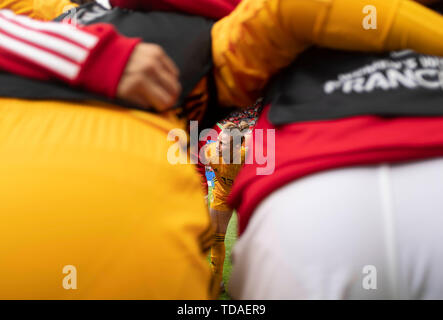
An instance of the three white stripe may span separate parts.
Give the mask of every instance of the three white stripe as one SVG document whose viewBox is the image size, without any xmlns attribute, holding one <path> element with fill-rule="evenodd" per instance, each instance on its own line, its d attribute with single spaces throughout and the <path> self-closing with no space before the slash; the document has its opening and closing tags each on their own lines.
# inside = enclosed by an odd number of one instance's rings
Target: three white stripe
<svg viewBox="0 0 443 320">
<path fill-rule="evenodd" d="M 42 50 L 24 43 L 0 33 L 0 46 L 8 50 L 12 51 L 16 54 L 47 68 L 58 74 L 71 80 L 76 78 L 80 70 L 79 66 L 55 55 Z"/>
<path fill-rule="evenodd" d="M 83 63 L 87 57 L 90 49 L 96 45 L 99 39 L 95 36 L 78 29 L 68 24 L 36 21 L 23 16 L 17 16 L 9 10 L 0 10 L 0 47 L 2 47 L 51 70 L 56 73 L 71 80 L 76 78 L 80 70 L 79 64 Z M 49 31 L 53 33 L 70 39 L 78 45 L 64 40 L 38 31 Z M 56 52 L 61 55 L 75 61 L 75 63 L 42 49 L 41 48 L 46 48 Z M 27 41 L 33 44 L 38 44 L 39 48 L 8 36 L 8 34 Z M 7 34 L 1 32 L 2 31 L 6 32 Z M 35 30 L 27 29 L 30 28 Z"/>
</svg>

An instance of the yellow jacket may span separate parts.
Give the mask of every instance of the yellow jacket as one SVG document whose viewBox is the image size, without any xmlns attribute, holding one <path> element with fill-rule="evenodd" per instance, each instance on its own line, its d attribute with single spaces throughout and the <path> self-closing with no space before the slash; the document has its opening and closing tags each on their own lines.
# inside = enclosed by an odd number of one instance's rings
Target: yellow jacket
<svg viewBox="0 0 443 320">
<path fill-rule="evenodd" d="M 217 151 L 217 143 L 213 143 L 206 145 L 205 154 L 207 161 L 214 171 L 216 177 L 215 188 L 217 192 L 223 196 L 226 201 L 227 198 L 231 190 L 236 177 L 245 162 L 246 153 L 246 149 L 243 145 L 241 149 L 241 154 L 240 163 L 235 163 L 235 159 L 231 159 L 232 163 L 226 163 L 222 156 L 221 157 Z"/>
<path fill-rule="evenodd" d="M 184 124 L 175 118 L 148 113 L 96 102 L 33 101 L 0 97 L 0 214 L 3 222 L 0 226 L 0 250 L 3 259 L 0 265 L 0 299 L 207 299 L 211 297 L 211 274 L 205 251 L 212 236 L 209 216 L 201 192 L 200 181 L 193 166 L 170 165 L 166 156 L 172 143 L 165 138 L 171 129 L 184 128 Z M 43 20 L 52 19 L 62 13 L 68 0 L 0 1 L 0 7 Z"/>
<path fill-rule="evenodd" d="M 76 4 L 72 3 L 68 0 L 4 0 L 0 2 L 0 9 L 9 9 L 16 13 L 16 14 L 25 15 L 35 19 L 49 21 L 47 20 L 52 20 L 64 12 L 68 11 L 69 9 L 77 6 Z"/>
<path fill-rule="evenodd" d="M 212 31 L 214 70 L 219 100 L 223 106 L 248 106 L 255 102 L 272 76 L 293 61 L 302 52 L 312 45 L 317 45 L 335 49 L 370 51 L 413 49 L 422 53 L 437 55 L 443 55 L 443 46 L 440 41 L 434 40 L 443 38 L 443 20 L 440 15 L 410 0 L 368 0 L 243 0 L 231 14 L 216 23 Z M 0 5 L 0 9 L 8 8 L 19 14 L 25 14 L 36 19 L 49 20 L 54 18 L 72 5 L 68 0 L 4 0 Z M 375 29 L 367 29 L 363 27 L 364 19 L 373 9 L 378 23 Z"/>
</svg>

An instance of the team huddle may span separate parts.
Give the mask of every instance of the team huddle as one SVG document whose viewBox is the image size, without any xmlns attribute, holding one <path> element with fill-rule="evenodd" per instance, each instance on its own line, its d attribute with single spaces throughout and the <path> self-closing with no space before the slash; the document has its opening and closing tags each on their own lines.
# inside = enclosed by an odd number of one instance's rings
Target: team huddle
<svg viewBox="0 0 443 320">
<path fill-rule="evenodd" d="M 222 281 L 226 231 L 234 209 L 239 218 L 239 238 L 233 250 L 233 270 L 227 289 L 233 299 L 443 299 L 443 238 L 439 228 L 443 223 L 443 201 L 439 193 L 443 185 L 443 96 L 441 76 L 443 49 L 443 4 L 438 0 L 371 0 L 369 10 L 367 0 L 111 0 L 105 5 L 100 1 L 38 0 L 0 0 L 0 192 L 1 234 L 0 299 L 215 299 L 224 287 Z M 204 137 L 193 152 L 179 152 L 178 164 L 167 161 L 173 142 L 166 138 L 175 129 L 190 131 L 190 121 L 197 121 L 200 129 L 217 128 L 217 136 Z M 205 166 L 216 174 L 212 200 L 206 204 Z M 377 280 L 365 285 L 368 270 L 376 270 Z M 262 170 L 266 165 L 257 154 L 272 160 L 272 171 Z M 245 117 L 233 120 L 233 112 L 243 112 Z M 197 153 L 197 166 L 186 160 Z M 370 10 L 372 27 L 364 27 Z"/>
</svg>

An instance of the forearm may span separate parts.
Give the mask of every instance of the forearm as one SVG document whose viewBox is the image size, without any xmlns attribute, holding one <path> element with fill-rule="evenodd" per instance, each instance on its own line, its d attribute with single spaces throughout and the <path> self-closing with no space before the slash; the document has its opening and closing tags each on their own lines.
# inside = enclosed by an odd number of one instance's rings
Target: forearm
<svg viewBox="0 0 443 320">
<path fill-rule="evenodd" d="M 134 10 L 139 10 L 152 11 L 156 10 L 161 11 L 174 11 L 183 12 L 195 15 L 199 15 L 214 19 L 219 19 L 230 13 L 241 0 L 110 0 L 111 5 Z"/>
<path fill-rule="evenodd" d="M 241 4 L 227 17 L 216 23 L 213 29 L 213 52 L 215 67 L 215 75 L 220 104 L 229 105 L 248 106 L 259 97 L 270 78 L 277 72 L 291 63 L 299 54 L 310 46 L 315 45 L 336 49 L 368 51 L 411 49 L 428 54 L 443 55 L 443 42 L 435 40 L 443 38 L 443 18 L 438 14 L 410 0 L 375 0 L 370 3 L 377 11 L 377 29 L 366 29 L 362 26 L 366 14 L 362 11 L 369 3 L 365 0 L 243 0 Z"/>
</svg>

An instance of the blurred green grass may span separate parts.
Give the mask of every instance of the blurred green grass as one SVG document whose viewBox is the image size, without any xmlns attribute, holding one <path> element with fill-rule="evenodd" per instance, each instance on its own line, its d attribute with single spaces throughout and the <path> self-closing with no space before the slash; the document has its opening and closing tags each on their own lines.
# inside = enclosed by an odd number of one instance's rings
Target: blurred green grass
<svg viewBox="0 0 443 320">
<path fill-rule="evenodd" d="M 235 211 L 234 211 L 227 230 L 225 238 L 226 257 L 224 262 L 223 277 L 223 283 L 224 281 L 226 291 L 220 295 L 219 300 L 229 300 L 231 299 L 228 292 L 229 281 L 232 269 L 231 252 L 234 245 L 237 239 L 237 215 Z M 212 187 L 208 187 L 208 199 L 212 199 Z M 208 263 L 210 263 L 210 253 L 208 259 Z"/>
</svg>

